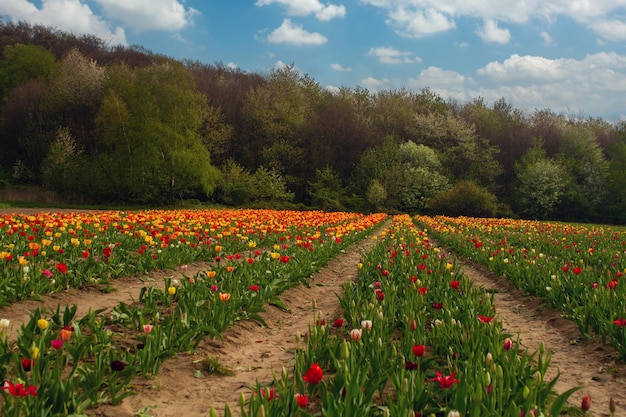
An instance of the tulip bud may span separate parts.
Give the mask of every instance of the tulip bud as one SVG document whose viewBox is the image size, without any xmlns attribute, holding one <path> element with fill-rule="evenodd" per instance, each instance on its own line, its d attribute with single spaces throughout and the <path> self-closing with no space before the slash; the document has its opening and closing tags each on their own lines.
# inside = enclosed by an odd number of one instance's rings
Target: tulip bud
<svg viewBox="0 0 626 417">
<path fill-rule="evenodd" d="M 265 408 L 263 404 L 261 405 L 260 406 L 257 415 L 259 417 L 266 417 Z"/>
<path fill-rule="evenodd" d="M 523 398 L 526 399 L 527 399 L 530 393 L 530 388 L 529 390 L 528 386 L 525 386 L 523 390 Z"/>
<path fill-rule="evenodd" d="M 241 410 L 243 410 L 245 406 L 246 401 L 245 397 L 243 393 L 241 393 L 239 397 L 239 405 Z"/>
<path fill-rule="evenodd" d="M 486 356 L 485 362 L 487 366 L 490 366 L 493 360 L 493 357 L 491 353 L 489 351 Z"/>
<path fill-rule="evenodd" d="M 403 394 L 407 394 L 409 391 L 408 379 L 407 378 L 403 378 L 401 387 L 401 391 Z"/>
<path fill-rule="evenodd" d="M 340 348 L 340 358 L 346 360 L 344 359 L 348 359 L 350 354 L 350 348 L 345 339 L 341 341 Z"/>
<path fill-rule="evenodd" d="M 312 304 L 313 311 L 314 310 L 318 309 L 317 308 L 317 306 L 316 299 L 313 299 Z"/>
<path fill-rule="evenodd" d="M 616 410 L 616 405 L 614 400 L 613 397 L 610 397 L 609 405 L 609 409 L 611 413 L 611 416 L 613 416 Z"/>
<path fill-rule="evenodd" d="M 542 376 L 540 372 L 541 371 L 536 371 L 533 376 L 533 377 L 535 384 L 540 385 L 542 381 Z"/>
<path fill-rule="evenodd" d="M 212 417 L 217 417 L 217 413 L 215 409 L 212 406 L 209 413 L 209 416 Z"/>
<path fill-rule="evenodd" d="M 583 411 L 587 411 L 590 409 L 591 405 L 591 401 L 589 396 L 585 395 L 582 399 L 581 406 L 581 410 Z"/>
<path fill-rule="evenodd" d="M 486 385 L 488 386 L 491 385 L 491 374 L 488 372 L 486 372 L 486 379 L 485 377 L 486 381 Z"/>
<path fill-rule="evenodd" d="M 361 339 L 362 333 L 362 329 L 352 329 L 350 333 L 351 340 L 353 341 L 357 341 Z"/>
<path fill-rule="evenodd" d="M 506 338 L 504 341 L 503 346 L 504 350 L 509 351 L 512 347 L 512 340 L 510 338 Z"/>
<path fill-rule="evenodd" d="M 417 328 L 417 323 L 415 319 L 412 319 L 409 324 L 409 327 L 411 331 L 415 331 Z"/>
</svg>

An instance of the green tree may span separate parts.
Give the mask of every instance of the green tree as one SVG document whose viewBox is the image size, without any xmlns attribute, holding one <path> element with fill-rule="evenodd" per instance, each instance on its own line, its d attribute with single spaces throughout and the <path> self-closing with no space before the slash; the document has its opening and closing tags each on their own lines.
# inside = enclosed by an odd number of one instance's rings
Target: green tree
<svg viewBox="0 0 626 417">
<path fill-rule="evenodd" d="M 553 214 L 555 209 L 563 197 L 566 187 L 567 173 L 559 162 L 549 159 L 543 149 L 541 140 L 535 139 L 533 146 L 516 165 L 516 174 L 515 197 L 516 211 L 527 218 L 544 219 Z"/>
<path fill-rule="evenodd" d="M 379 179 L 373 179 L 370 183 L 367 188 L 366 195 L 367 202 L 371 205 L 372 209 L 376 211 L 385 211 L 384 204 L 388 197 L 386 190 L 384 186 Z"/>
<path fill-rule="evenodd" d="M 133 70 L 124 66 L 117 67 L 110 78 L 109 91 L 104 100 L 98 116 L 98 124 L 105 148 L 101 151 L 117 160 L 118 172 L 117 178 L 131 201 L 147 203 L 160 203 L 172 201 L 176 198 L 206 197 L 213 191 L 220 172 L 211 165 L 209 153 L 200 134 L 207 108 L 206 98 L 196 92 L 193 81 L 182 65 L 172 61 Z"/>
<path fill-rule="evenodd" d="M 589 127 L 579 124 L 570 124 L 565 127 L 559 145 L 559 152 L 557 156 L 565 168 L 571 180 L 566 190 L 559 210 L 564 219 L 590 221 L 596 219 L 600 204 L 605 198 L 609 165 L 595 137 L 594 133 Z"/>
<path fill-rule="evenodd" d="M 77 144 L 75 139 L 68 128 L 60 128 L 57 132 L 55 141 L 51 144 L 50 149 L 42 167 L 42 174 L 43 184 L 53 190 L 64 193 L 74 193 L 77 189 L 80 178 L 80 169 L 83 159 L 83 149 Z"/>
<path fill-rule="evenodd" d="M 447 176 L 460 180 L 469 180 L 492 189 L 495 185 L 497 176 L 501 173 L 501 167 L 493 157 L 497 150 L 484 139 L 477 136 L 473 127 L 469 125 L 460 117 L 449 110 L 445 112 L 438 112 L 416 113 L 414 120 L 420 136 L 417 142 L 428 146 L 434 149 L 439 153 L 442 163 L 446 170 Z"/>
<path fill-rule="evenodd" d="M 273 70 L 269 77 L 267 85 L 260 86 L 249 92 L 246 104 L 246 112 L 250 126 L 254 136 L 249 146 L 249 151 L 256 156 L 255 166 L 263 165 L 282 173 L 290 174 L 297 171 L 299 166 L 304 162 L 304 155 L 301 145 L 301 130 L 304 126 L 309 112 L 308 104 L 303 90 L 300 84 L 300 76 L 298 70 L 291 66 Z"/>
<path fill-rule="evenodd" d="M 253 186 L 251 196 L 253 200 L 262 205 L 283 204 L 292 201 L 294 197 L 294 194 L 288 190 L 285 180 L 277 170 L 273 169 L 268 169 L 262 166 L 255 171 L 253 176 L 252 183 Z"/>
<path fill-rule="evenodd" d="M 610 147 L 610 153 L 611 157 L 609 163 L 608 174 L 606 206 L 602 213 L 606 214 L 605 221 L 621 224 L 626 224 L 626 174 L 626 139 L 626 135 L 621 142 L 615 143 Z"/>
<path fill-rule="evenodd" d="M 254 192 L 254 178 L 243 166 L 239 164 L 233 159 L 228 159 L 222 166 L 221 171 L 222 173 L 218 192 L 220 201 L 225 204 L 231 206 L 241 206 L 249 203 Z"/>
<path fill-rule="evenodd" d="M 14 88 L 30 80 L 48 80 L 59 70 L 54 55 L 42 47 L 34 45 L 15 44 L 6 46 L 4 50 L 4 59 L 0 61 L 0 97 L 1 101 L 6 101 Z"/>
<path fill-rule="evenodd" d="M 399 209 L 406 212 L 424 212 L 428 207 L 430 199 L 437 194 L 449 188 L 449 180 L 441 173 L 442 167 L 440 160 L 434 150 L 424 145 L 418 145 L 411 141 L 399 145 L 399 159 L 401 164 L 404 181 L 401 194 L 402 196 Z"/>
<path fill-rule="evenodd" d="M 346 191 L 338 174 L 332 168 L 328 167 L 316 170 L 315 180 L 309 183 L 310 188 L 308 192 L 311 198 L 311 204 L 324 210 L 331 211 L 345 211 L 344 201 L 346 200 Z"/>
</svg>

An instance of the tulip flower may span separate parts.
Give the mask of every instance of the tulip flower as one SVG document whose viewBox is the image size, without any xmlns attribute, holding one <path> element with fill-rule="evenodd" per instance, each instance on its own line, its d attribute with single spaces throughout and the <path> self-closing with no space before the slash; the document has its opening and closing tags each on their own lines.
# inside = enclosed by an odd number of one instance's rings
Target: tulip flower
<svg viewBox="0 0 626 417">
<path fill-rule="evenodd" d="M 303 376 L 304 381 L 314 385 L 318 384 L 322 381 L 323 375 L 323 371 L 321 367 L 317 363 L 313 363 L 311 366 Z"/>
<path fill-rule="evenodd" d="M 352 329 L 350 333 L 351 340 L 353 341 L 357 341 L 361 339 L 362 335 L 362 329 Z"/>
<path fill-rule="evenodd" d="M 510 338 L 506 338 L 503 343 L 503 346 L 504 350 L 508 351 L 509 350 L 512 348 L 512 340 Z"/>
<path fill-rule="evenodd" d="M 298 407 L 302 408 L 306 408 L 308 406 L 309 400 L 308 395 L 296 394 L 296 400 Z"/>
<path fill-rule="evenodd" d="M 419 345 L 414 345 L 412 349 L 413 353 L 416 357 L 420 357 L 424 355 L 425 353 L 425 346 L 421 344 Z"/>
<path fill-rule="evenodd" d="M 438 382 L 441 388 L 443 389 L 447 389 L 451 387 L 455 383 L 457 383 L 461 381 L 456 379 L 455 378 L 455 373 L 453 372 L 448 376 L 443 376 L 440 372 L 436 371 L 436 377 L 429 379 L 434 382 Z"/>
<path fill-rule="evenodd" d="M 37 323 L 37 327 L 41 330 L 44 330 L 48 328 L 49 324 L 49 323 L 46 319 L 40 318 L 42 319 L 38 319 Z"/>
<path fill-rule="evenodd" d="M 29 395 L 36 397 L 37 395 L 37 390 L 35 386 L 24 387 L 24 384 L 19 384 L 21 383 L 14 384 L 7 380 L 3 384 L 2 389 L 9 392 L 12 396 L 21 397 L 25 397 Z"/>
</svg>

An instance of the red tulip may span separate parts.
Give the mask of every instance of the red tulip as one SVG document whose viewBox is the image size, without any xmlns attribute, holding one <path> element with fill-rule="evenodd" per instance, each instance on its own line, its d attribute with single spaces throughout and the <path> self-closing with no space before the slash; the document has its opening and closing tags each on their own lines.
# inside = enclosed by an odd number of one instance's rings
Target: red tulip
<svg viewBox="0 0 626 417">
<path fill-rule="evenodd" d="M 298 407 L 302 408 L 306 408 L 308 405 L 309 400 L 308 396 L 300 394 L 296 394 L 296 400 Z"/>
<path fill-rule="evenodd" d="M 420 357 L 424 355 L 425 351 L 425 346 L 420 344 L 421 345 L 414 345 L 412 349 L 413 353 L 416 357 Z"/>
<path fill-rule="evenodd" d="M 583 411 L 587 411 L 590 409 L 591 405 L 591 401 L 589 396 L 585 395 L 582 399 L 581 408 Z"/>
<path fill-rule="evenodd" d="M 315 385 L 320 383 L 323 377 L 323 371 L 321 367 L 317 363 L 313 363 L 307 371 L 303 377 L 304 381 L 309 383 Z"/>
</svg>

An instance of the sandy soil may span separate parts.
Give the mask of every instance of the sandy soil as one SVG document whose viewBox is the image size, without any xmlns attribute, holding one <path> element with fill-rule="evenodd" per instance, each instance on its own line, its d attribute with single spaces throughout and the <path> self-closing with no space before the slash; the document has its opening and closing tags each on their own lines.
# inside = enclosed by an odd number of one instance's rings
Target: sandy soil
<svg viewBox="0 0 626 417">
<path fill-rule="evenodd" d="M 309 324 L 320 315 L 328 321 L 340 315 L 336 294 L 340 293 L 343 282 L 355 278 L 359 260 L 373 243 L 371 239 L 349 249 L 312 277 L 310 288 L 300 287 L 288 290 L 280 296 L 289 308 L 288 313 L 270 306 L 263 315 L 268 327 L 263 327 L 255 322 L 241 322 L 224 333 L 222 341 L 205 339 L 194 354 L 183 354 L 164 363 L 158 376 L 153 379 L 138 378 L 135 385 L 138 395 L 127 398 L 117 407 L 106 406 L 91 411 L 91 415 L 103 417 L 134 417 L 141 411 L 155 417 L 207 416 L 212 406 L 222 415 L 225 403 L 229 403 L 234 416 L 239 416 L 238 398 L 242 392 L 248 396 L 252 382 L 271 383 L 273 372 L 280 373 L 284 365 L 288 369 L 292 364 L 297 334 L 307 333 Z M 583 395 L 589 395 L 592 402 L 590 416 L 609 416 L 608 402 L 612 396 L 617 404 L 616 416 L 626 416 L 626 365 L 615 362 L 616 352 L 594 340 L 580 341 L 577 327 L 547 307 L 540 301 L 514 288 L 506 279 L 493 275 L 481 267 L 465 261 L 463 265 L 464 273 L 474 284 L 494 291 L 497 315 L 508 332 L 520 336 L 522 345 L 533 351 L 543 342 L 546 349 L 552 352 L 552 377 L 561 372 L 556 389 L 561 392 L 575 386 L 583 387 L 572 398 L 572 404 L 578 406 Z M 28 312 L 38 307 L 77 304 L 79 317 L 90 309 L 111 308 L 123 301 L 128 301 L 137 296 L 141 287 L 148 285 L 161 285 L 165 277 L 179 277 L 183 274 L 181 270 L 156 272 L 147 276 L 121 278 L 114 281 L 115 292 L 103 293 L 93 290 L 81 291 L 75 290 L 46 297 L 44 302 L 25 301 L 6 308 L 0 308 L 0 318 L 9 318 L 15 329 L 28 318 Z M 199 362 L 206 358 L 214 358 L 234 372 L 234 376 L 218 376 L 200 372 Z M 183 275 L 190 276 L 207 268 L 208 264 L 199 263 L 189 266 Z M 317 301 L 317 312 L 313 312 L 313 300 Z"/>
</svg>

